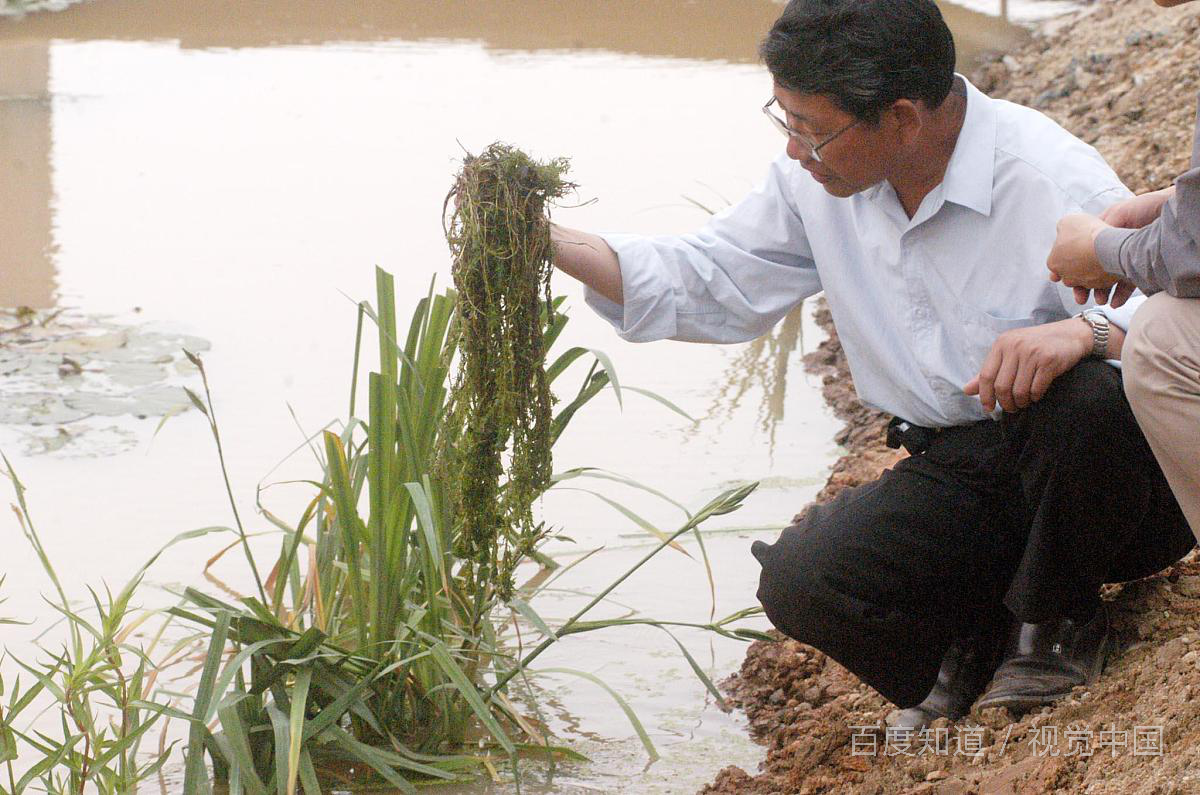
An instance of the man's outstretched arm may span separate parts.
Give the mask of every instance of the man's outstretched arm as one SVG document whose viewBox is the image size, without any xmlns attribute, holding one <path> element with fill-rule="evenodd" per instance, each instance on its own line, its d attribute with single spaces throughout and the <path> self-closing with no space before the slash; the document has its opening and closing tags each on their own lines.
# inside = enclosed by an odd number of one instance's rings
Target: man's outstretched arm
<svg viewBox="0 0 1200 795">
<path fill-rule="evenodd" d="M 593 234 L 552 224 L 551 237 L 553 248 L 553 263 L 556 268 L 580 281 L 604 297 L 617 304 L 624 304 L 622 277 L 617 255 L 603 238 Z"/>
</svg>

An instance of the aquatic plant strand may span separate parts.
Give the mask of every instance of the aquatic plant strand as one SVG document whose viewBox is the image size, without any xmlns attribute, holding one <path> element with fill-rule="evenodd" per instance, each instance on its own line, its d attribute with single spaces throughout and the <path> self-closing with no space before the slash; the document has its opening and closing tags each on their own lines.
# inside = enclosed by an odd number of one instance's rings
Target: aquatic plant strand
<svg viewBox="0 0 1200 795">
<path fill-rule="evenodd" d="M 459 433 L 448 454 L 447 483 L 454 507 L 458 556 L 466 561 L 469 575 L 478 581 L 495 583 L 502 599 L 512 594 L 515 566 L 540 541 L 541 531 L 532 518 L 532 504 L 548 485 L 551 477 L 552 399 L 545 374 L 544 313 L 553 313 L 549 285 L 552 268 L 548 204 L 574 187 L 563 179 L 569 164 L 564 158 L 540 164 L 512 146 L 496 143 L 477 156 L 468 156 L 447 200 L 446 237 L 453 256 L 452 274 L 458 297 L 459 366 L 451 388 L 449 426 Z"/>
</svg>

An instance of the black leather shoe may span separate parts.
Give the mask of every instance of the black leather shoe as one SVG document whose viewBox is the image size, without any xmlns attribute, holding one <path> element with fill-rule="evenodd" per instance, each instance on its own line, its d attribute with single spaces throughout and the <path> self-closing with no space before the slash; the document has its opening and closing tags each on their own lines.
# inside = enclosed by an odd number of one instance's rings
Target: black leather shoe
<svg viewBox="0 0 1200 795">
<path fill-rule="evenodd" d="M 1036 624 L 1022 623 L 1014 630 L 1007 647 L 1005 657 L 984 694 L 976 703 L 976 708 L 1004 707 L 1016 715 L 1053 702 L 1069 694 L 1075 687 L 1093 682 L 1102 671 L 1109 648 L 1109 625 L 1106 611 L 1102 604 L 1091 619 L 1085 622 L 1063 619 Z"/>
<path fill-rule="evenodd" d="M 975 700 L 985 687 L 995 671 L 1004 650 L 1007 624 L 991 627 L 984 632 L 955 640 L 944 657 L 934 687 L 921 703 L 893 714 L 887 722 L 890 726 L 918 731 L 927 727 L 934 719 L 945 717 L 953 722 L 967 714 Z"/>
</svg>

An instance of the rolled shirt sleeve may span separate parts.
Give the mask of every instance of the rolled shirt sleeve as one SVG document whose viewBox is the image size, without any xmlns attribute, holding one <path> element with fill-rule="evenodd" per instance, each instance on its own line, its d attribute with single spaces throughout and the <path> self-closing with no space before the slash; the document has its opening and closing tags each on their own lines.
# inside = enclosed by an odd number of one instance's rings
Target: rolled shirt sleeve
<svg viewBox="0 0 1200 795">
<path fill-rule="evenodd" d="M 1175 195 L 1164 205 L 1160 217 L 1148 226 L 1136 230 L 1112 228 L 1103 230 L 1096 240 L 1096 251 L 1102 265 L 1109 273 L 1129 279 L 1147 294 L 1163 291 L 1180 298 L 1200 298 L 1200 111 L 1199 109 L 1190 170 L 1177 179 Z"/>
<path fill-rule="evenodd" d="M 785 157 L 774 161 L 764 182 L 741 202 L 715 215 L 705 227 L 692 235 L 651 237 L 612 234 L 602 236 L 617 254 L 622 274 L 623 306 L 587 289 L 586 301 L 628 341 L 641 342 L 667 338 L 695 342 L 733 343 L 750 340 L 766 332 L 799 302 L 822 289 L 802 220 L 794 203 L 791 187 L 792 171 Z"/>
</svg>

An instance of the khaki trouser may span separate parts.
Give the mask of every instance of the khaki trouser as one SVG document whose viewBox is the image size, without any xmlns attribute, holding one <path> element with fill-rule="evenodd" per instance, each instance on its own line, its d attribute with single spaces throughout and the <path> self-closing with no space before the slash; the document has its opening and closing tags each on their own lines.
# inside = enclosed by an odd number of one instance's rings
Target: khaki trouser
<svg viewBox="0 0 1200 795">
<path fill-rule="evenodd" d="M 1178 299 L 1163 292 L 1152 296 L 1136 313 L 1123 349 L 1124 388 L 1135 415 L 1195 535 L 1200 539 L 1200 299 Z"/>
</svg>

